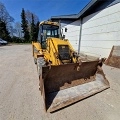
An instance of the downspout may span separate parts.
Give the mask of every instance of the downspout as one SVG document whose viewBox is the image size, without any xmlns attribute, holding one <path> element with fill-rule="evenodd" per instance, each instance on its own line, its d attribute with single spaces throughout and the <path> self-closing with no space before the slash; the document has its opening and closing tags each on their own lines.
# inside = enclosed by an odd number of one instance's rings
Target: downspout
<svg viewBox="0 0 120 120">
<path fill-rule="evenodd" d="M 80 20 L 80 29 L 79 38 L 78 51 L 78 56 L 80 53 L 81 42 L 82 32 L 82 17 Z"/>
</svg>

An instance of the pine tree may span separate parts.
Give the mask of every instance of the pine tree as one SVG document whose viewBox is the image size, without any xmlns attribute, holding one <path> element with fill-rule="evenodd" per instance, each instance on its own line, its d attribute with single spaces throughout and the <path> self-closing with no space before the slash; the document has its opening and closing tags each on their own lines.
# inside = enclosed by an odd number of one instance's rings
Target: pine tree
<svg viewBox="0 0 120 120">
<path fill-rule="evenodd" d="M 25 11 L 26 10 L 22 9 L 21 17 L 22 21 L 20 22 L 22 22 L 21 27 L 22 27 L 22 31 L 24 34 L 25 43 L 26 42 L 30 42 L 30 37 L 28 29 L 28 23 L 26 19 L 25 12 Z"/>
<path fill-rule="evenodd" d="M 32 13 L 32 17 L 31 30 L 31 41 L 35 41 L 36 37 L 35 39 L 36 30 L 34 21 L 34 17 Z"/>
<path fill-rule="evenodd" d="M 6 24 L 5 22 L 0 19 L 0 38 L 1 38 L 9 42 L 11 42 L 11 39 L 10 34 L 7 29 Z"/>
<path fill-rule="evenodd" d="M 39 21 L 38 21 L 35 27 L 35 40 L 36 42 L 38 38 L 39 28 Z"/>
</svg>

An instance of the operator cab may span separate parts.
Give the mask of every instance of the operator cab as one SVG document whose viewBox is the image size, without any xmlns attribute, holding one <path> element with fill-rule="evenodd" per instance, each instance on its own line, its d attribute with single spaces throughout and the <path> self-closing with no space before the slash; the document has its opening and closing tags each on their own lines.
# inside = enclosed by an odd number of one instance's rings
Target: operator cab
<svg viewBox="0 0 120 120">
<path fill-rule="evenodd" d="M 59 27 L 58 23 L 47 21 L 43 22 L 41 22 L 39 28 L 38 40 L 41 44 L 42 49 L 46 49 L 46 41 L 48 37 L 60 38 L 59 37 Z"/>
</svg>

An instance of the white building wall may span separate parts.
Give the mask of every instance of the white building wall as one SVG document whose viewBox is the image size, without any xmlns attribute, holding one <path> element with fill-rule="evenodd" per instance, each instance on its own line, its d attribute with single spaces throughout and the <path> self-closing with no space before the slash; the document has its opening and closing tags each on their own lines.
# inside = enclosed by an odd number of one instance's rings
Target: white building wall
<svg viewBox="0 0 120 120">
<path fill-rule="evenodd" d="M 69 40 L 75 50 L 78 51 L 79 38 L 80 30 L 80 20 L 78 20 L 76 21 L 71 23 L 63 27 L 62 26 L 63 32 L 63 33 L 65 36 L 65 38 Z M 67 32 L 65 32 L 65 28 L 67 28 Z"/>
<path fill-rule="evenodd" d="M 113 45 L 120 45 L 120 3 L 117 4 L 100 11 L 90 15 L 84 18 L 83 19 L 82 30 L 81 47 L 81 52 L 85 52 L 84 53 L 100 57 L 108 57 L 109 54 Z M 75 34 L 69 34 L 72 36 Z"/>
</svg>

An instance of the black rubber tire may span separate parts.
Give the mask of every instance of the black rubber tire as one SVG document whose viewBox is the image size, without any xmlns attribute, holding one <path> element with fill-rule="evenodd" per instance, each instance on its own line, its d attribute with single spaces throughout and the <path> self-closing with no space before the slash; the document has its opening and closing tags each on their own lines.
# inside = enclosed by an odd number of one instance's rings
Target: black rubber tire
<svg viewBox="0 0 120 120">
<path fill-rule="evenodd" d="M 38 59 L 34 58 L 34 63 L 37 64 L 37 60 Z"/>
<path fill-rule="evenodd" d="M 37 65 L 38 75 L 41 75 L 42 73 L 42 66 L 46 65 L 45 64 L 44 58 L 43 57 L 39 57 L 38 59 L 37 57 Z"/>
<path fill-rule="evenodd" d="M 37 57 L 37 69 L 39 77 L 39 79 L 42 77 L 42 66 L 45 66 L 45 62 L 43 57 L 39 57 L 38 59 Z M 39 89 L 41 92 L 42 95 L 41 87 L 40 82 L 39 80 L 39 86 L 40 88 Z"/>
</svg>

